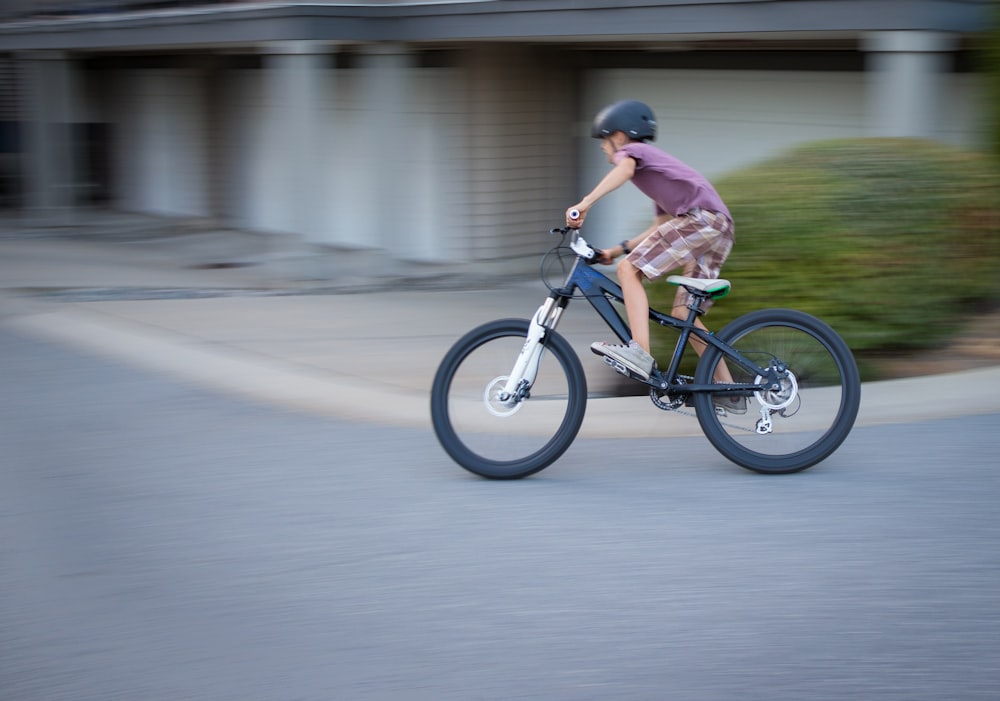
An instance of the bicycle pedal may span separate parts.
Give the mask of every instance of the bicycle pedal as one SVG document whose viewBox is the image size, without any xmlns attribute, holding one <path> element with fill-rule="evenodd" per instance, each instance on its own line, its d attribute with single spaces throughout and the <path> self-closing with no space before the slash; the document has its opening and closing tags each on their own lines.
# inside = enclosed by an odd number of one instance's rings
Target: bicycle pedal
<svg viewBox="0 0 1000 701">
<path fill-rule="evenodd" d="M 650 385 L 650 379 L 639 374 L 616 359 L 606 356 L 602 356 L 606 364 L 608 365 L 618 373 L 632 380 Z"/>
<path fill-rule="evenodd" d="M 633 373 L 621 362 L 609 356 L 603 356 L 604 362 L 617 372 L 620 374 L 631 378 Z"/>
</svg>

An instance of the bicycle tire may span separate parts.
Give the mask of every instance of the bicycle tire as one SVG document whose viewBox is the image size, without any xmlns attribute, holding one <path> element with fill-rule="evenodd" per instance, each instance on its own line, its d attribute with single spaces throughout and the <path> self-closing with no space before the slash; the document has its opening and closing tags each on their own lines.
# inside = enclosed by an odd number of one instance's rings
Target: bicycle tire
<svg viewBox="0 0 1000 701">
<path fill-rule="evenodd" d="M 770 393 L 759 392 L 746 399 L 745 414 L 717 411 L 712 394 L 700 393 L 695 396 L 696 414 L 706 438 L 726 458 L 751 471 L 767 474 L 787 474 L 807 469 L 830 456 L 844 441 L 852 429 L 859 409 L 861 390 L 857 365 L 848 346 L 832 327 L 810 314 L 791 309 L 767 309 L 749 313 L 734 320 L 717 333 L 718 338 L 765 367 L 772 356 L 785 363 L 793 375 L 784 381 L 781 391 Z M 710 346 L 696 367 L 696 384 L 712 384 L 717 367 L 724 358 L 724 352 Z M 736 382 L 754 382 L 748 373 L 727 363 Z M 762 423 L 772 421 L 771 432 L 761 432 Z M 786 402 L 787 407 L 775 408 Z"/>
<path fill-rule="evenodd" d="M 526 338 L 530 321 L 523 319 L 500 319 L 473 329 L 456 342 L 444 357 L 435 375 L 431 395 L 431 415 L 434 431 L 445 452 L 460 466 L 481 477 L 500 480 L 519 479 L 538 472 L 556 461 L 573 442 L 583 421 L 587 398 L 586 376 L 578 357 L 566 340 L 554 331 L 547 331 L 538 373 L 529 396 L 503 417 L 490 402 L 490 393 L 511 369 Z M 495 355 L 491 352 L 495 346 L 502 347 Z"/>
</svg>

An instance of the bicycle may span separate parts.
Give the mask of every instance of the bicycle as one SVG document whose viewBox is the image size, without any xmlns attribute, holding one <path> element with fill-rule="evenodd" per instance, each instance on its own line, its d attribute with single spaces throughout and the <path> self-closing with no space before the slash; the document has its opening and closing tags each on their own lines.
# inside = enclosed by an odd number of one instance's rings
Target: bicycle
<svg viewBox="0 0 1000 701">
<path fill-rule="evenodd" d="M 827 458 L 842 444 L 854 425 L 860 402 L 860 378 L 854 358 L 845 341 L 825 322 L 802 311 L 776 308 L 759 310 L 740 316 L 715 333 L 700 330 L 693 322 L 704 313 L 704 301 L 720 299 L 729 293 L 731 284 L 725 279 L 700 279 L 671 275 L 666 282 L 684 287 L 691 296 L 686 320 L 650 308 L 651 322 L 678 330 L 679 338 L 665 372 L 655 367 L 647 380 L 605 356 L 605 361 L 620 373 L 649 386 L 649 397 L 657 408 L 674 413 L 691 404 L 705 437 L 723 456 L 744 468 L 765 474 L 786 474 L 804 470 Z M 633 336 L 611 302 L 624 303 L 621 287 L 592 266 L 600 254 L 573 228 L 557 228 L 550 231 L 563 238 L 543 259 L 542 276 L 545 281 L 546 261 L 557 261 L 569 268 L 561 285 L 546 283 L 551 293 L 531 319 L 503 319 L 483 324 L 461 337 L 444 356 L 431 387 L 431 417 L 437 438 L 448 455 L 464 469 L 489 479 L 518 479 L 534 474 L 555 462 L 573 442 L 581 426 L 588 402 L 587 381 L 578 355 L 556 328 L 570 301 L 582 295 L 623 343 Z M 680 374 L 682 357 L 693 335 L 707 345 L 691 376 Z M 734 381 L 729 385 L 714 381 L 719 363 L 725 363 Z"/>
</svg>

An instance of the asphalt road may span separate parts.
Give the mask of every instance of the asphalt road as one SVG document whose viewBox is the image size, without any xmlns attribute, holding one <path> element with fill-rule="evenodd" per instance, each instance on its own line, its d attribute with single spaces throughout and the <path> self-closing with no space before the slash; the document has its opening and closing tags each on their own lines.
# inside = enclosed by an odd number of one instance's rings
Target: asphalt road
<svg viewBox="0 0 1000 701">
<path fill-rule="evenodd" d="M 428 433 L 335 421 L 248 404 L 64 349 L 0 332 L 0 689 L 0 698 L 14 701 L 109 700 L 496 699 L 995 699 L 1000 685 L 1000 522 L 1000 477 L 995 464 L 1000 415 L 859 429 L 829 461 L 798 475 L 764 478 L 728 464 L 701 438 L 658 440 L 579 440 L 557 464 L 524 482 L 494 483 L 471 477 L 449 462 Z"/>
</svg>

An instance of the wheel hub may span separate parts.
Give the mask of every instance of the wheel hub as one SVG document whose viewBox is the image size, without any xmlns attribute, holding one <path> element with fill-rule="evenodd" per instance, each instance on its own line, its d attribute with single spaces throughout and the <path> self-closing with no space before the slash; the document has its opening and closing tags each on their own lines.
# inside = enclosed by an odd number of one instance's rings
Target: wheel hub
<svg viewBox="0 0 1000 701">
<path fill-rule="evenodd" d="M 518 391 L 505 397 L 504 389 L 510 376 L 505 375 L 497 377 L 488 383 L 485 389 L 483 397 L 485 407 L 490 414 L 499 417 L 506 417 L 515 414 L 522 406 L 522 393 Z"/>
</svg>

